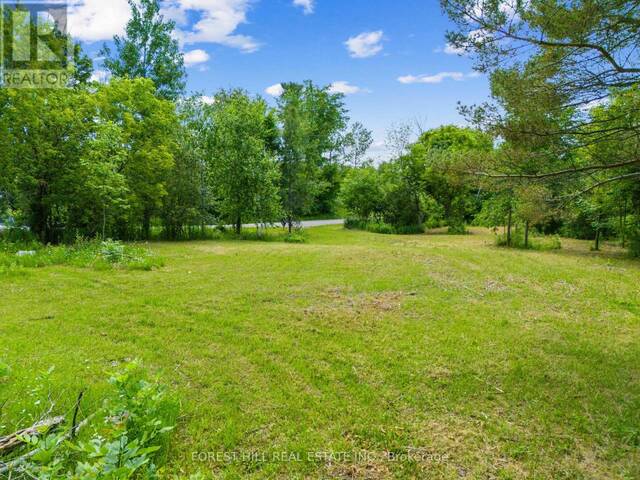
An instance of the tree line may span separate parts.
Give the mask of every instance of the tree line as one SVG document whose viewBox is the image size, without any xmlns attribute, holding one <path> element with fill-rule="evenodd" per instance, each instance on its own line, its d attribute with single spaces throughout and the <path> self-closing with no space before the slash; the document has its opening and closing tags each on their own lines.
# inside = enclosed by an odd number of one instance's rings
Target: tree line
<svg viewBox="0 0 640 480">
<path fill-rule="evenodd" d="M 636 255 L 640 255 L 640 56 L 640 9 L 636 1 L 494 0 L 441 0 L 442 8 L 456 26 L 447 36 L 450 49 L 473 59 L 477 71 L 489 76 L 492 98 L 483 104 L 459 107 L 473 130 L 449 127 L 425 134 L 390 165 L 354 173 L 347 181 L 346 200 L 359 221 L 388 222 L 397 228 L 403 223 L 419 224 L 424 217 L 447 224 L 452 231 L 460 231 L 463 220 L 491 226 L 505 226 L 504 244 L 528 247 L 532 230 L 594 240 L 594 249 L 599 249 L 603 238 L 613 238 Z M 404 210 L 415 212 L 400 222 L 393 214 L 393 202 L 403 197 L 395 194 L 391 179 L 402 180 L 403 192 L 409 192 Z M 375 201 L 363 210 L 356 208 L 358 195 L 375 191 Z M 452 136 L 466 138 L 466 142 L 454 141 Z M 490 141 L 471 142 L 483 136 Z"/>
<path fill-rule="evenodd" d="M 291 232 L 305 215 L 327 215 L 335 211 L 342 176 L 347 165 L 359 162 L 372 142 L 371 133 L 358 123 L 350 124 L 343 97 L 310 82 L 285 84 L 274 109 L 263 99 L 238 89 L 220 91 L 211 99 L 199 95 L 185 96 L 184 60 L 172 33 L 176 25 L 162 17 L 158 0 L 131 1 L 132 16 L 124 37 L 115 37 L 113 50 L 105 46 L 102 51 L 111 79 L 105 84 L 90 81 L 93 66 L 76 44 L 76 55 L 81 61 L 68 88 L 55 90 L 0 89 L 0 213 L 28 226 L 43 243 L 71 241 L 78 236 L 126 239 L 149 239 L 158 228 L 166 239 L 189 238 L 203 233 L 209 225 L 231 225 L 238 234 L 244 223 L 266 224 L 283 221 Z"/>
<path fill-rule="evenodd" d="M 596 250 L 604 238 L 614 238 L 637 254 L 640 250 L 640 103 L 639 14 L 634 2 L 595 0 L 588 2 L 493 0 L 442 0 L 443 8 L 457 27 L 447 36 L 452 48 L 475 59 L 476 69 L 490 77 L 491 99 L 480 105 L 459 107 L 471 127 L 446 126 L 413 135 L 408 126 L 391 130 L 387 141 L 394 158 L 377 165 L 365 160 L 373 136 L 361 123 L 350 123 L 343 96 L 309 82 L 285 84 L 274 108 L 263 99 L 240 90 L 219 91 L 213 98 L 185 95 L 184 60 L 172 35 L 175 25 L 161 16 L 158 0 L 131 1 L 132 15 L 124 36 L 114 38 L 113 48 L 103 47 L 104 64 L 112 76 L 108 83 L 90 82 L 92 64 L 77 44 L 73 51 L 76 67 L 68 89 L 45 91 L 0 89 L 0 150 L 0 212 L 10 212 L 47 244 L 74 239 L 76 235 L 125 239 L 150 238 L 157 229 L 167 239 L 190 238 L 203 234 L 211 224 L 231 225 L 238 234 L 243 223 L 283 223 L 291 232 L 303 216 L 348 213 L 350 226 L 385 232 L 408 233 L 445 225 L 451 233 L 464 233 L 469 223 L 504 228 L 504 245 L 529 247 L 531 233 L 555 233 L 593 240 Z"/>
</svg>

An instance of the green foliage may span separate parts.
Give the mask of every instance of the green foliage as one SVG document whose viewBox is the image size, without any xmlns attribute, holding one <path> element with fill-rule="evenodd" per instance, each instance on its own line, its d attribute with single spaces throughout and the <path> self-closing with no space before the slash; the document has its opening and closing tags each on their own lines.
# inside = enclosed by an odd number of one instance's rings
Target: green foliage
<svg viewBox="0 0 640 480">
<path fill-rule="evenodd" d="M 525 242 L 525 236 L 524 232 L 519 230 L 516 234 L 512 235 L 510 248 L 544 251 L 559 250 L 562 248 L 562 243 L 559 236 L 543 237 L 538 237 L 531 239 L 527 242 Z M 509 247 L 506 233 L 495 236 L 495 245 L 501 247 Z"/>
<path fill-rule="evenodd" d="M 355 230 L 362 230 L 374 233 L 388 235 L 396 234 L 399 235 L 404 235 L 421 234 L 425 232 L 425 227 L 422 225 L 408 225 L 394 226 L 383 221 L 354 219 L 355 218 L 347 218 L 344 225 L 346 229 Z"/>
<path fill-rule="evenodd" d="M 492 100 L 481 105 L 461 108 L 462 112 L 469 120 L 494 136 L 500 145 L 493 155 L 469 159 L 470 169 L 489 178 L 489 189 L 511 191 L 514 197 L 514 215 L 529 225 L 532 216 L 558 222 L 562 213 L 562 231 L 573 236 L 595 239 L 594 249 L 599 249 L 601 238 L 616 234 L 623 245 L 627 241 L 626 224 L 639 216 L 637 141 L 638 130 L 637 113 L 640 102 L 640 56 L 633 46 L 637 43 L 638 8 L 631 2 L 587 1 L 572 2 L 551 0 L 506 2 L 462 0 L 442 0 L 443 7 L 457 28 L 447 36 L 451 44 L 466 51 L 475 61 L 477 69 L 490 75 Z M 544 202 L 530 202 L 526 197 L 543 183 L 554 204 L 563 210 L 551 215 Z"/>
<path fill-rule="evenodd" d="M 15 465 L 11 464 L 9 474 L 15 478 L 36 478 L 50 480 L 94 479 L 109 480 L 141 479 L 149 480 L 162 478 L 160 467 L 164 461 L 169 433 L 173 430 L 176 423 L 178 408 L 177 402 L 169 396 L 165 387 L 148 379 L 141 367 L 133 362 L 111 376 L 112 391 L 99 412 L 95 412 L 90 425 L 84 428 L 95 430 L 89 435 L 81 435 L 76 438 L 69 438 L 67 429 L 56 432 L 44 431 L 39 434 L 21 437 L 27 448 L 36 453 Z"/>
<path fill-rule="evenodd" d="M 478 194 L 471 189 L 466 178 L 459 173 L 458 161 L 471 155 L 489 153 L 493 147 L 490 137 L 475 130 L 449 126 L 424 132 L 416 144 L 402 147 L 403 154 L 395 160 L 383 164 L 376 169 L 370 166 L 353 169 L 348 173 L 343 183 L 341 194 L 342 203 L 350 215 L 365 223 L 385 223 L 393 226 L 395 231 L 407 230 L 411 232 L 423 229 L 422 224 L 434 229 L 446 223 L 451 233 L 464 233 L 467 226 L 479 209 Z"/>
<path fill-rule="evenodd" d="M 367 219 L 381 215 L 384 209 L 384 196 L 385 194 L 383 180 L 380 174 L 374 167 L 367 166 L 362 168 L 356 168 L 349 170 L 342 184 L 340 196 L 341 202 L 343 206 L 350 214 L 362 219 Z"/>
<path fill-rule="evenodd" d="M 210 150 L 209 167 L 210 181 L 217 200 L 217 208 L 223 221 L 233 224 L 237 235 L 241 230 L 243 221 L 250 219 L 263 224 L 272 223 L 280 217 L 278 186 L 280 176 L 270 144 L 271 130 L 270 112 L 265 102 L 260 99 L 251 99 L 244 91 L 236 90 L 229 92 L 220 92 L 216 97 L 212 115 L 212 124 L 208 139 Z"/>
<path fill-rule="evenodd" d="M 3 189 L 15 209 L 18 221 L 28 225 L 42 243 L 55 243 L 72 240 L 78 234 L 89 237 L 120 237 L 149 236 L 151 216 L 158 211 L 166 192 L 167 176 L 173 164 L 174 141 L 170 133 L 176 130 L 177 121 L 172 103 L 157 98 L 151 80 L 114 80 L 108 85 L 101 85 L 92 92 L 82 89 L 42 91 L 34 90 L 6 91 L 7 108 L 3 109 L 0 118 L 22 128 L 10 128 L 6 134 L 7 146 L 1 159 L 9 175 L 3 178 Z"/>
<path fill-rule="evenodd" d="M 320 88 L 308 81 L 303 84 L 288 83 L 283 85 L 283 93 L 278 100 L 278 115 L 282 128 L 279 155 L 280 173 L 280 192 L 284 216 L 291 230 L 295 221 L 306 215 L 330 213 L 325 211 L 313 211 L 316 201 L 325 208 L 333 208 L 339 189 L 335 184 L 339 178 L 331 164 L 338 160 L 336 156 L 341 147 L 340 134 L 346 127 L 347 118 L 342 94 L 330 94 L 328 87 Z"/>
<path fill-rule="evenodd" d="M 629 251 L 632 256 L 637 258 L 640 257 L 640 225 L 639 225 L 632 229 L 630 233 L 629 244 Z"/>
<path fill-rule="evenodd" d="M 140 78 L 135 80 L 123 79 L 113 79 L 108 86 L 101 87 L 95 95 L 99 103 L 100 113 L 105 119 L 120 126 L 122 142 L 127 146 L 123 161 L 119 168 L 124 176 L 127 189 L 127 208 L 121 221 L 114 225 L 116 236 L 120 238 L 140 238 L 149 239 L 151 234 L 151 223 L 153 216 L 161 212 L 163 201 L 167 194 L 167 180 L 175 164 L 174 155 L 177 149 L 176 134 L 180 129 L 174 103 L 157 97 L 153 83 L 149 80 Z"/>
<path fill-rule="evenodd" d="M 145 247 L 108 240 L 103 242 L 98 240 L 89 241 L 79 238 L 73 245 L 45 246 L 35 241 L 17 242 L 0 241 L 0 271 L 8 272 L 23 268 L 40 268 L 55 265 L 67 265 L 86 268 L 102 269 L 151 270 L 162 266 L 165 261 L 152 253 Z"/>
<path fill-rule="evenodd" d="M 342 151 L 342 162 L 347 165 L 356 168 L 362 165 L 365 155 L 372 145 L 374 141 L 372 132 L 365 128 L 363 124 L 359 122 L 355 122 L 343 136 L 340 142 L 340 147 Z"/>
<path fill-rule="evenodd" d="M 1 361 L 0 362 L 0 382 L 1 382 L 5 380 L 10 376 L 11 370 L 9 366 L 5 363 Z"/>
<path fill-rule="evenodd" d="M 424 146 L 427 150 L 431 150 L 443 152 L 465 153 L 480 152 L 490 152 L 493 147 L 492 138 L 488 135 L 477 130 L 469 128 L 463 128 L 452 125 L 447 125 L 424 132 L 419 138 L 418 143 Z"/>
<path fill-rule="evenodd" d="M 205 239 L 207 234 L 205 226 L 215 223 L 213 203 L 213 195 L 208 176 L 208 156 L 207 133 L 211 123 L 211 107 L 203 102 L 199 95 L 185 99 L 178 104 L 179 132 L 176 141 L 175 161 L 167 182 L 167 195 L 164 200 L 161 214 L 163 226 L 162 237 L 169 240 L 188 239 Z"/>
<path fill-rule="evenodd" d="M 303 232 L 292 232 L 294 233 L 287 234 L 283 240 L 287 243 L 298 244 L 302 244 L 307 242 L 307 238 L 304 234 Z"/>
<path fill-rule="evenodd" d="M 146 78 L 152 80 L 160 96 L 170 100 L 176 100 L 184 91 L 186 74 L 184 68 L 184 60 L 178 41 L 174 38 L 175 22 L 171 21 L 166 21 L 160 11 L 160 0 L 129 0 L 132 15 L 126 27 L 125 37 L 115 36 L 114 41 L 116 52 L 113 56 L 111 50 L 106 44 L 100 53 L 105 56 L 104 65 L 115 77 L 126 78 Z"/>
</svg>

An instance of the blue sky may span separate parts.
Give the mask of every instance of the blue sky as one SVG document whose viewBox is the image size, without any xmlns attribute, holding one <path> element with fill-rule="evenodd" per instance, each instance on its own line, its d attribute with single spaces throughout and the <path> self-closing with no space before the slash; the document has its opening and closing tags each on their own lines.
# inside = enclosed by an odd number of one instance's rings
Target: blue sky
<svg viewBox="0 0 640 480">
<path fill-rule="evenodd" d="M 458 100 L 467 104 L 481 102 L 489 95 L 487 78 L 473 74 L 471 60 L 454 54 L 446 48 L 445 33 L 451 24 L 441 11 L 438 0 L 165 0 L 165 14 L 177 20 L 182 48 L 194 64 L 188 67 L 188 89 L 210 95 L 220 88 L 239 87 L 270 97 L 264 90 L 281 82 L 310 79 L 319 84 L 336 84 L 335 89 L 349 93 L 346 98 L 352 119 L 360 121 L 374 132 L 378 146 L 371 154 L 380 155 L 386 129 L 392 124 L 418 119 L 424 127 L 463 122 L 456 109 Z M 72 33 L 82 39 L 87 50 L 95 55 L 104 41 L 114 33 L 121 32 L 126 20 L 126 0 L 74 0 L 71 10 L 70 26 Z M 351 38 L 350 47 L 345 43 Z"/>
</svg>

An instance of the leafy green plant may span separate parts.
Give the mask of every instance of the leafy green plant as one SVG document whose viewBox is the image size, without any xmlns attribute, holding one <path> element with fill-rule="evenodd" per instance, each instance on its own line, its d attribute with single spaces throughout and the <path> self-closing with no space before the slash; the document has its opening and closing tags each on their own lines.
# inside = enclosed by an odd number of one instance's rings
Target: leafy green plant
<svg viewBox="0 0 640 480">
<path fill-rule="evenodd" d="M 0 271 L 9 271 L 21 268 L 39 268 L 54 265 L 66 265 L 101 269 L 118 268 L 134 270 L 149 270 L 162 266 L 164 262 L 144 247 L 132 244 L 124 244 L 110 240 L 105 242 L 93 241 L 78 238 L 73 245 L 47 246 L 37 243 L 14 243 L 0 242 Z M 29 251 L 29 255 L 18 255 L 19 251 Z"/>
<path fill-rule="evenodd" d="M 301 244 L 306 243 L 307 239 L 305 235 L 301 232 L 291 232 L 293 233 L 287 235 L 284 239 L 285 243 Z"/>
<path fill-rule="evenodd" d="M 121 263 L 125 257 L 125 249 L 124 245 L 120 242 L 115 241 L 111 240 L 106 241 L 102 242 L 100 254 L 102 258 L 113 264 Z"/>
<path fill-rule="evenodd" d="M 352 218 L 346 220 L 344 225 L 346 229 L 361 230 L 379 234 L 390 235 L 396 234 L 403 235 L 420 234 L 425 232 L 425 228 L 424 225 L 406 225 L 395 227 L 393 225 L 380 221 L 366 221 Z"/>
<path fill-rule="evenodd" d="M 456 223 L 454 224 L 450 224 L 448 228 L 448 232 L 449 234 L 458 235 L 463 235 L 468 233 L 466 227 L 463 223 Z"/>
<path fill-rule="evenodd" d="M 530 250 L 547 251 L 562 249 L 562 243 L 559 236 L 541 236 L 529 240 L 528 245 L 525 242 L 524 234 L 521 232 L 517 232 L 512 235 L 511 244 L 511 248 Z M 495 244 L 499 247 L 508 247 L 508 241 L 506 233 L 495 236 Z"/>
<path fill-rule="evenodd" d="M 101 410 L 89 418 L 93 433 L 80 440 L 70 434 L 74 427 L 54 432 L 45 431 L 18 437 L 30 453 L 7 463 L 9 474 L 16 478 L 35 478 L 52 480 L 75 479 L 97 480 L 152 479 L 162 478 L 160 465 L 164 462 L 168 436 L 175 426 L 178 410 L 178 404 L 159 383 L 149 380 L 141 366 L 134 361 L 112 375 L 109 382 L 113 388 L 111 395 L 106 399 Z"/>
</svg>

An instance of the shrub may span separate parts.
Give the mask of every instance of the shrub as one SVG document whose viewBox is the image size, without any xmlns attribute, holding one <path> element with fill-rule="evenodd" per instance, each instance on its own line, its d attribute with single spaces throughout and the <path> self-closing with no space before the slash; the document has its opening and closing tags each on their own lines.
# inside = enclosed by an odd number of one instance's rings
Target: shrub
<svg viewBox="0 0 640 480">
<path fill-rule="evenodd" d="M 292 233 L 285 236 L 284 241 L 287 243 L 298 244 L 302 244 L 307 242 L 307 240 L 305 236 L 302 232 L 292 232 Z"/>
<path fill-rule="evenodd" d="M 0 234 L 0 243 L 15 244 L 33 244 L 38 242 L 35 236 L 29 229 L 25 228 L 8 228 L 10 229 L 3 230 Z"/>
<path fill-rule="evenodd" d="M 448 228 L 448 233 L 454 235 L 464 235 L 468 233 L 468 232 L 464 223 L 453 223 L 455 224 L 450 224 Z"/>
<path fill-rule="evenodd" d="M 405 226 L 401 226 L 395 228 L 396 233 L 402 235 L 422 234 L 426 231 L 424 225 L 409 225 Z"/>
<path fill-rule="evenodd" d="M 66 265 L 101 269 L 110 268 L 118 268 L 134 270 L 149 270 L 163 266 L 163 260 L 157 257 L 145 248 L 141 246 L 111 241 L 87 241 L 79 237 L 73 245 L 47 246 L 37 243 L 20 243 L 0 242 L 0 271 L 8 271 L 23 268 L 39 268 L 54 265 Z M 23 255 L 17 255 L 20 251 L 33 252 L 33 254 Z"/>
<path fill-rule="evenodd" d="M 377 170 L 370 166 L 349 170 L 342 184 L 340 198 L 343 206 L 353 215 L 363 218 L 367 218 L 372 215 L 379 213 L 383 210 L 383 199 L 384 195 L 383 180 Z"/>
<path fill-rule="evenodd" d="M 530 237 L 528 246 L 525 246 L 524 234 L 520 232 L 514 232 L 512 235 L 511 244 L 510 248 L 544 251 L 559 250 L 563 247 L 559 236 L 541 237 Z M 496 235 L 495 242 L 496 246 L 501 247 L 508 247 L 507 234 Z"/>
<path fill-rule="evenodd" d="M 25 436 L 21 439 L 30 453 L 14 460 L 6 460 L 5 467 L 0 463 L 0 474 L 4 473 L 1 468 L 6 468 L 10 478 L 36 478 L 52 480 L 91 479 L 153 479 L 162 478 L 160 466 L 166 461 L 166 449 L 170 433 L 175 427 L 179 405 L 167 392 L 165 387 L 154 381 L 149 380 L 140 366 L 133 362 L 112 375 L 109 382 L 113 386 L 101 409 L 85 419 L 86 424 L 77 437 L 71 437 L 72 425 L 56 431 L 41 431 L 37 434 Z"/>
<path fill-rule="evenodd" d="M 345 218 L 344 226 L 346 229 L 353 230 L 361 229 L 364 230 L 363 226 L 366 222 L 353 218 L 347 218 L 346 220 Z"/>
<path fill-rule="evenodd" d="M 108 240 L 103 242 L 102 241 L 100 254 L 103 259 L 112 264 L 120 263 L 124 260 L 125 256 L 125 248 L 122 243 L 110 240 Z"/>
<path fill-rule="evenodd" d="M 397 234 L 402 235 L 419 234 L 425 232 L 425 227 L 422 225 L 410 225 L 395 227 L 387 223 L 379 221 L 368 221 L 350 218 L 346 220 L 344 225 L 346 229 L 351 229 L 368 231 L 372 233 L 383 234 Z"/>
</svg>

